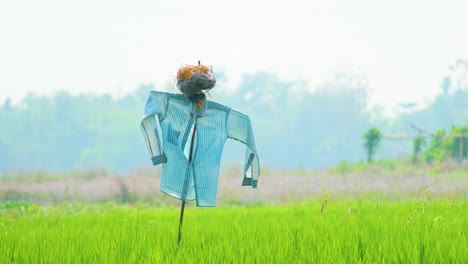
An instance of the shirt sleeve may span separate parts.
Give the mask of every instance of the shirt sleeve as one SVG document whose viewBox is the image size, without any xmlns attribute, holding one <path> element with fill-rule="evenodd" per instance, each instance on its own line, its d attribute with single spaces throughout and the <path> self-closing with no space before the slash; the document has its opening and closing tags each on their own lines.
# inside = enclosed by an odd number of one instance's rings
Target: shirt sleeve
<svg viewBox="0 0 468 264">
<path fill-rule="evenodd" d="M 168 100 L 167 94 L 163 93 L 157 93 L 151 92 L 147 100 L 144 111 L 144 115 L 140 125 L 145 141 L 149 156 L 151 158 L 153 165 L 156 165 L 167 162 L 167 158 L 164 152 L 162 142 L 162 133 L 160 123 L 165 117 Z"/>
<path fill-rule="evenodd" d="M 255 140 L 250 119 L 247 115 L 231 109 L 228 114 L 227 121 L 227 129 L 228 137 L 235 140 L 239 141 L 245 144 L 246 148 L 245 163 L 243 177 L 242 186 L 251 186 L 256 189 L 260 172 L 259 164 L 259 160 L 255 143 Z"/>
</svg>

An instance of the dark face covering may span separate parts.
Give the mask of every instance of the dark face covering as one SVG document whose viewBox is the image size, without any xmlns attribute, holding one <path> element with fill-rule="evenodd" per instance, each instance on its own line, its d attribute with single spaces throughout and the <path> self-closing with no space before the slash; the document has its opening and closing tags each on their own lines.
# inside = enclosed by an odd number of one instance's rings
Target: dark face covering
<svg viewBox="0 0 468 264">
<path fill-rule="evenodd" d="M 203 90 L 211 89 L 215 86 L 216 82 L 214 75 L 211 73 L 204 74 L 200 73 L 195 73 L 193 74 L 192 74 L 191 78 L 187 80 L 179 80 L 178 79 L 177 84 L 180 90 L 186 95 L 190 97 L 191 96 L 199 93 Z"/>
<path fill-rule="evenodd" d="M 195 73 L 187 80 L 178 80 L 177 85 L 181 91 L 189 100 L 198 105 L 202 105 L 206 97 L 202 90 L 208 90 L 214 87 L 216 83 L 216 80 L 213 74 L 211 72 L 206 74 L 202 73 Z"/>
</svg>

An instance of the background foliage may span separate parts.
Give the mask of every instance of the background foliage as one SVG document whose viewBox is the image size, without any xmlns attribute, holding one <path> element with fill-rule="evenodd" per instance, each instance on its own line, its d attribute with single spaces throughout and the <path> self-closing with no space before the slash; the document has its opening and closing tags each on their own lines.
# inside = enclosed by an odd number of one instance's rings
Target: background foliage
<svg viewBox="0 0 468 264">
<path fill-rule="evenodd" d="M 459 75 L 442 78 L 441 93 L 423 107 L 402 105 L 394 118 L 385 117 L 378 109 L 369 107 L 369 95 L 371 88 L 364 74 L 344 70 L 337 72 L 326 82 L 313 89 L 304 81 L 284 81 L 270 73 L 260 72 L 243 76 L 237 88 L 230 90 L 221 87 L 226 80 L 223 72 L 216 73 L 220 86 L 211 91 L 214 100 L 230 106 L 249 115 L 252 120 L 262 165 L 274 168 L 324 168 L 345 160 L 353 162 L 366 159 L 366 151 L 362 145 L 362 136 L 371 127 L 378 127 L 383 135 L 383 139 L 376 154 L 376 158 L 390 158 L 411 156 L 413 146 L 410 140 L 386 140 L 384 136 L 398 134 L 416 137 L 418 133 L 410 125 L 415 124 L 429 131 L 457 133 L 456 129 L 467 129 L 461 125 L 468 123 L 468 86 Z M 150 84 L 143 84 L 133 93 L 120 98 L 114 98 L 110 95 L 73 94 L 60 92 L 51 97 L 29 94 L 19 105 L 12 105 L 8 99 L 0 108 L 0 172 L 19 170 L 67 171 L 88 168 L 105 168 L 118 172 L 125 172 L 133 168 L 150 164 L 139 127 L 140 120 L 148 92 L 152 90 L 162 90 L 177 93 L 176 89 L 169 85 L 165 87 L 155 87 Z M 451 143 L 447 141 L 442 142 L 435 137 L 427 145 L 428 150 L 422 156 L 429 162 L 451 154 L 447 150 L 438 150 L 437 146 Z M 239 163 L 243 161 L 243 145 L 228 142 L 223 158 L 224 163 Z M 454 68 L 468 66 L 458 62 L 453 65 L 453 72 L 462 72 Z"/>
</svg>

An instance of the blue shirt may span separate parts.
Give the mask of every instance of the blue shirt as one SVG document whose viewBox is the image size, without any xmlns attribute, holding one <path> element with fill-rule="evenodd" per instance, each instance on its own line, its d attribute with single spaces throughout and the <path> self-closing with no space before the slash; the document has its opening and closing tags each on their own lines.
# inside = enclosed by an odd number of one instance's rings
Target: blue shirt
<svg viewBox="0 0 468 264">
<path fill-rule="evenodd" d="M 183 95 L 152 91 L 147 100 L 142 121 L 140 125 L 153 165 L 163 164 L 159 190 L 173 197 L 183 200 L 196 200 L 196 204 L 203 207 L 216 206 L 216 199 L 221 157 L 225 142 L 229 138 L 242 142 L 246 147 L 245 161 L 242 186 L 251 186 L 256 189 L 259 176 L 259 161 L 252 126 L 248 116 L 216 102 L 206 100 L 202 108 L 198 109 Z M 189 161 L 190 149 L 194 128 L 196 126 L 193 145 L 192 162 Z"/>
</svg>

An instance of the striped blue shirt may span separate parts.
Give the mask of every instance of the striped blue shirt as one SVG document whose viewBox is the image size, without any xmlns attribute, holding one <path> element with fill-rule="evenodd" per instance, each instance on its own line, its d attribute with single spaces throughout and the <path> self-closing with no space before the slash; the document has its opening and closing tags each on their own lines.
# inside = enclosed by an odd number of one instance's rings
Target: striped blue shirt
<svg viewBox="0 0 468 264">
<path fill-rule="evenodd" d="M 202 108 L 196 109 L 192 103 L 181 94 L 175 94 L 153 91 L 149 94 L 144 111 L 144 115 L 140 125 L 153 165 L 163 164 L 159 190 L 173 197 L 183 200 L 196 200 L 197 206 L 210 207 L 216 206 L 216 199 L 221 157 L 225 142 L 229 138 L 242 142 L 246 145 L 245 161 L 242 186 L 251 186 L 256 189 L 259 176 L 259 161 L 253 132 L 250 120 L 248 116 L 216 102 L 206 100 Z M 194 139 L 191 163 L 189 157 L 192 137 Z"/>
</svg>

